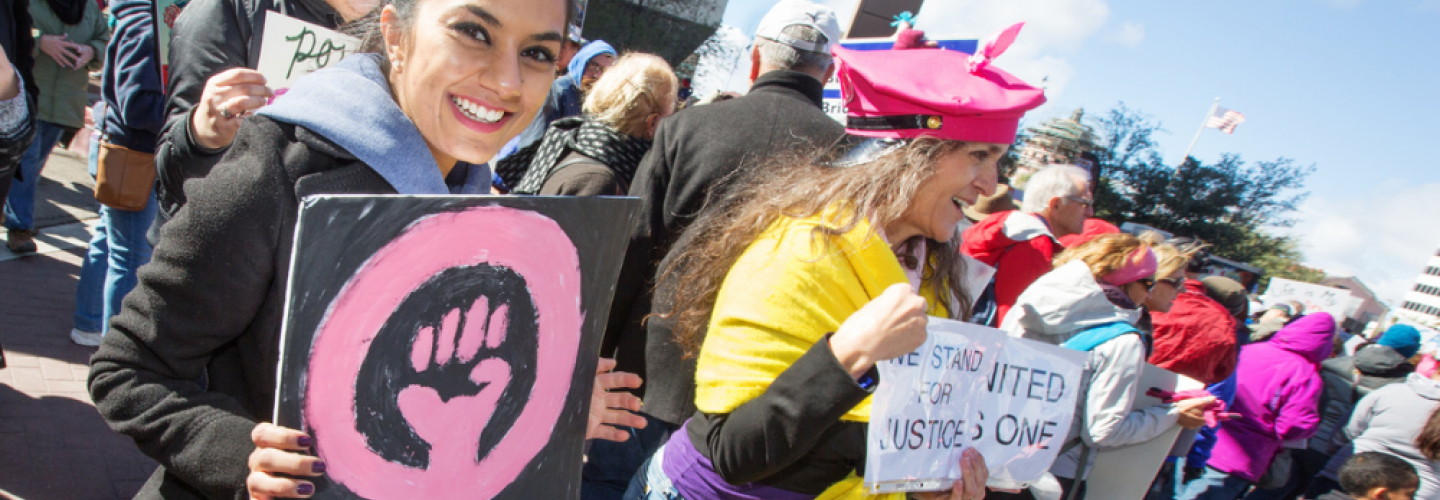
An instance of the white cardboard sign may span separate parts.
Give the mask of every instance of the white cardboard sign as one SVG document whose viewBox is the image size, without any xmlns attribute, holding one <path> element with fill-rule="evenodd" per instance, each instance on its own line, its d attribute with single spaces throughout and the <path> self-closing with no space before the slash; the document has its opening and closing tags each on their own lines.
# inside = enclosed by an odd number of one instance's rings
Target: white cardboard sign
<svg viewBox="0 0 1440 500">
<path fill-rule="evenodd" d="M 1361 301 L 1347 290 L 1280 278 L 1272 278 L 1265 294 L 1262 298 L 1266 306 L 1294 300 L 1304 305 L 1306 314 L 1321 311 L 1329 313 L 1338 321 L 1343 321 L 1359 307 Z"/>
<path fill-rule="evenodd" d="M 913 353 L 878 364 L 881 378 L 872 404 L 864 485 L 871 494 L 907 491 L 929 491 L 945 489 L 961 478 L 958 459 L 965 448 L 974 447 L 981 452 L 990 468 L 990 486 L 1018 489 L 1039 479 L 1050 468 L 1070 430 L 1087 353 L 1033 341 L 1009 337 L 1001 330 L 966 323 L 930 318 L 928 341 Z"/>
<path fill-rule="evenodd" d="M 265 76 L 268 85 L 279 96 L 291 87 L 296 79 L 317 70 L 339 62 L 346 56 L 357 51 L 360 43 L 357 39 L 323 27 L 286 16 L 274 11 L 267 11 L 260 56 L 256 69 Z"/>
</svg>

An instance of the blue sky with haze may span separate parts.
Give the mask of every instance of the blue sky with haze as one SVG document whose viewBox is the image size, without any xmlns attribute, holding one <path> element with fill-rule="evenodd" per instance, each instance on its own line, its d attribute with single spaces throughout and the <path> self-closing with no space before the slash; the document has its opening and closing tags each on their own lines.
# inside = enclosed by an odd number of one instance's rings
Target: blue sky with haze
<svg viewBox="0 0 1440 500">
<path fill-rule="evenodd" d="M 1339 275 L 1356 275 L 1385 299 L 1398 301 L 1440 243 L 1440 100 L 1440 0 L 1274 0 L 1183 2 L 1124 0 L 927 0 L 917 22 L 933 38 L 982 38 L 1020 20 L 1028 23 L 1013 47 L 995 63 L 1034 84 L 1046 76 L 1050 103 L 1027 117 L 1027 126 L 1081 107 L 1099 114 L 1121 101 L 1162 123 L 1167 132 L 1158 137 L 1166 162 L 1177 163 L 1213 100 L 1220 96 L 1222 106 L 1245 113 L 1247 120 L 1231 136 L 1208 128 L 1192 154 L 1204 162 L 1215 162 L 1223 152 L 1234 152 L 1251 161 L 1284 157 L 1318 167 L 1305 186 L 1312 193 L 1296 215 L 1302 221 L 1295 228 L 1279 230 L 1300 238 L 1307 263 Z M 774 2 L 770 0 L 730 0 L 725 21 L 749 32 Z M 820 0 L 836 8 L 843 25 L 853 13 L 857 0 Z"/>
</svg>

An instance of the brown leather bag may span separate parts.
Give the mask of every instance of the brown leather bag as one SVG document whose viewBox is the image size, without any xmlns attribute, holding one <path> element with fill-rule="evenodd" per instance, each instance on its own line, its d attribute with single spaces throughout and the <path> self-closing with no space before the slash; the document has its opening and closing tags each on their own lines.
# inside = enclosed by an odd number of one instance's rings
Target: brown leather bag
<svg viewBox="0 0 1440 500">
<path fill-rule="evenodd" d="M 138 211 L 145 208 L 156 179 L 156 170 L 154 162 L 154 154 L 142 153 L 117 145 L 101 142 L 100 147 L 95 190 L 94 194 L 97 201 L 115 209 L 131 211 Z"/>
</svg>

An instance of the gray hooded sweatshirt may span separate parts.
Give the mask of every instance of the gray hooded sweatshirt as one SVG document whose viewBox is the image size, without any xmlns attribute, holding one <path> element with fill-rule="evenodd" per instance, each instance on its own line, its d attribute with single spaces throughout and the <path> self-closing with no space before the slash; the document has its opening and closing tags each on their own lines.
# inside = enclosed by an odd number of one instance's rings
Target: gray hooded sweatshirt
<svg viewBox="0 0 1440 500">
<path fill-rule="evenodd" d="M 1415 499 L 1440 499 L 1440 461 L 1432 461 L 1423 456 L 1414 444 L 1419 434 L 1434 411 L 1440 407 L 1440 383 L 1416 374 L 1410 374 L 1404 383 L 1387 385 L 1364 397 L 1357 403 L 1345 432 L 1352 439 L 1353 453 L 1370 452 L 1383 452 L 1405 459 L 1415 467 L 1420 479 L 1420 484 Z M 1328 463 L 1323 475 L 1333 479 L 1337 477 L 1338 469 L 1351 454 L 1343 450 Z"/>
</svg>

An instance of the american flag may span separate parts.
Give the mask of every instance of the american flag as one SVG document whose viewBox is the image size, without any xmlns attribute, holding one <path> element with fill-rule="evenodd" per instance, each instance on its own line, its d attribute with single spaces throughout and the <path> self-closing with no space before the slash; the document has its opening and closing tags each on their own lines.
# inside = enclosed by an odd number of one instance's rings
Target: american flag
<svg viewBox="0 0 1440 500">
<path fill-rule="evenodd" d="M 1232 134 L 1237 125 L 1244 122 L 1245 118 L 1243 114 L 1239 112 L 1216 106 L 1214 113 L 1208 119 L 1205 126 L 1211 128 L 1216 128 L 1228 134 Z"/>
</svg>

